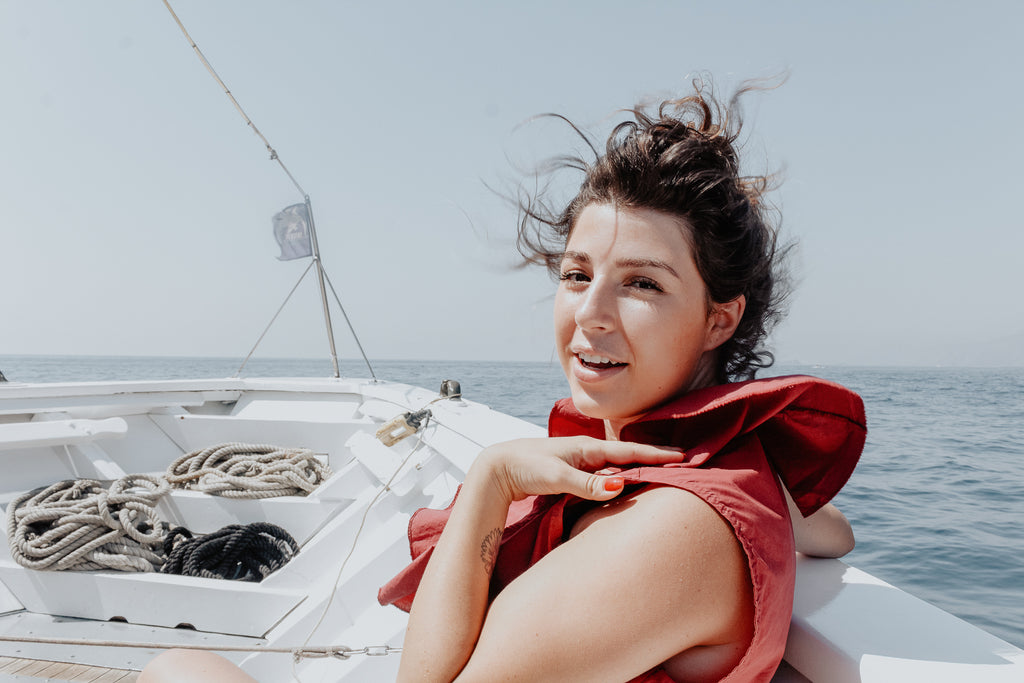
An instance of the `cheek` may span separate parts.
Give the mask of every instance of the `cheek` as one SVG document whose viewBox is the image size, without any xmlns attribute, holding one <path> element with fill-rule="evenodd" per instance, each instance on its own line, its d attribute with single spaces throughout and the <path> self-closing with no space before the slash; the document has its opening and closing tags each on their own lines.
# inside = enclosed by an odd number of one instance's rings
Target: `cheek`
<svg viewBox="0 0 1024 683">
<path fill-rule="evenodd" d="M 572 297 L 566 293 L 560 288 L 556 293 L 554 301 L 553 314 L 554 327 L 556 336 L 560 336 L 564 334 L 567 329 L 570 330 L 575 327 L 575 310 L 571 303 Z"/>
<path fill-rule="evenodd" d="M 659 368 L 660 372 L 671 375 L 686 371 L 704 351 L 704 330 L 699 316 L 687 316 L 676 313 L 657 316 L 645 328 L 644 333 L 634 335 L 634 339 L 643 346 L 647 359 Z M 674 326 L 667 325 L 666 321 L 674 319 L 680 322 Z"/>
<path fill-rule="evenodd" d="M 564 365 L 567 352 L 566 348 L 570 343 L 575 331 L 575 323 L 574 312 L 563 293 L 559 292 L 556 295 L 553 310 L 554 334 L 557 355 Z"/>
</svg>

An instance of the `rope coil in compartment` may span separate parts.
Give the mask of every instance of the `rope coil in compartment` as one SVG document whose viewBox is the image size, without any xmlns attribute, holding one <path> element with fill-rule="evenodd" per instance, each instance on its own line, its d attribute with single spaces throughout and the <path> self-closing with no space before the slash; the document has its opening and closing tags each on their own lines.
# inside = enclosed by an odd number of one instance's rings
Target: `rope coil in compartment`
<svg viewBox="0 0 1024 683">
<path fill-rule="evenodd" d="M 247 525 L 230 525 L 212 533 L 195 537 L 186 529 L 179 527 L 169 533 L 164 543 L 167 560 L 161 571 L 165 573 L 210 578 L 258 582 L 287 563 L 299 550 L 298 544 L 287 531 L 275 525 L 266 523 L 252 523 Z"/>
<path fill-rule="evenodd" d="M 168 526 L 157 515 L 155 509 L 158 500 L 169 491 L 169 485 L 162 478 L 145 475 L 130 475 L 112 482 L 108 487 L 95 480 L 84 479 L 63 481 L 25 493 L 11 502 L 7 509 L 7 534 L 13 559 L 23 566 L 33 569 L 76 570 L 112 569 L 122 571 L 157 571 L 164 561 L 163 542 Z"/>
<path fill-rule="evenodd" d="M 258 581 L 283 565 L 299 551 L 298 543 L 283 529 L 270 523 L 235 524 L 196 538 L 185 527 L 172 528 L 157 515 L 156 504 L 176 486 L 231 498 L 263 498 L 308 494 L 332 473 L 309 449 L 235 443 L 227 443 L 187 453 L 170 465 L 165 476 L 131 474 L 107 484 L 91 479 L 66 480 L 22 494 L 7 506 L 7 535 L 13 559 L 26 568 L 40 570 L 110 570 L 144 572 L 161 571 L 192 576 Z"/>
<path fill-rule="evenodd" d="M 226 443 L 186 453 L 168 467 L 165 477 L 172 486 L 233 498 L 263 498 L 290 495 L 307 495 L 332 474 L 330 468 L 319 460 L 311 450 L 303 448 L 285 448 L 261 444 Z"/>
</svg>

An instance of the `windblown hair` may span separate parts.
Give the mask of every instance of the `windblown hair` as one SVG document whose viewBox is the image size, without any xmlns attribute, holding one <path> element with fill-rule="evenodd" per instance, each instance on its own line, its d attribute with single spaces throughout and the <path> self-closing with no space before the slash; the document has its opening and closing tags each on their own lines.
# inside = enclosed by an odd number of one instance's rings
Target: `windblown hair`
<svg viewBox="0 0 1024 683">
<path fill-rule="evenodd" d="M 771 183 L 768 176 L 740 176 L 737 141 L 742 123 L 737 98 L 758 86 L 747 84 L 722 106 L 700 81 L 694 81 L 695 94 L 661 103 L 655 113 L 642 106 L 627 110 L 633 119 L 618 123 L 608 138 L 603 155 L 598 153 L 587 135 L 562 116 L 593 150 L 596 158 L 592 163 L 575 156 L 553 159 L 546 173 L 574 170 L 585 174 L 578 192 L 561 211 L 551 209 L 542 192 L 519 197 L 520 220 L 517 247 L 528 263 L 543 264 L 557 277 L 567 241 L 582 211 L 590 204 L 612 204 L 626 208 L 655 210 L 678 217 L 688 229 L 696 265 L 708 291 L 708 311 L 743 294 L 746 300 L 745 312 L 733 336 L 718 348 L 714 375 L 719 383 L 753 378 L 757 370 L 770 366 L 775 359 L 763 346 L 767 334 L 782 315 L 782 305 L 788 294 L 788 278 L 780 263 L 786 250 L 777 247 L 777 229 L 771 223 L 763 198 Z"/>
</svg>

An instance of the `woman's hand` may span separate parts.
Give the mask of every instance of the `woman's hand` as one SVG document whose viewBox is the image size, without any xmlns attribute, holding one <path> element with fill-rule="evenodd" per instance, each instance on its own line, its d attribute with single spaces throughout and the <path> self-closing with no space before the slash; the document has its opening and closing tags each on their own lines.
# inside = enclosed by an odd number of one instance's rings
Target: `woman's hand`
<svg viewBox="0 0 1024 683">
<path fill-rule="evenodd" d="M 500 491 L 506 504 L 533 495 L 569 493 L 586 499 L 602 501 L 610 499 L 621 493 L 625 480 L 620 476 L 595 473 L 604 467 L 637 464 L 657 465 L 681 461 L 681 449 L 626 442 L 601 440 L 583 436 L 555 438 L 523 439 L 496 444 L 484 450 L 477 459 L 467 477 L 467 483 L 478 477 L 483 478 Z"/>
</svg>

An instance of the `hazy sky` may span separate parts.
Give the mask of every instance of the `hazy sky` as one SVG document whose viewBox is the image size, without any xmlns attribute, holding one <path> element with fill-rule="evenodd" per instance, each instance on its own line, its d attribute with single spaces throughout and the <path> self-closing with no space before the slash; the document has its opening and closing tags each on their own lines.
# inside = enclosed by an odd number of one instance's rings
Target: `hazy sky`
<svg viewBox="0 0 1024 683">
<path fill-rule="evenodd" d="M 487 187 L 509 187 L 520 178 L 515 168 L 573 148 L 574 138 L 549 122 L 520 126 L 534 114 L 557 111 L 603 137 L 616 120 L 615 110 L 648 99 L 686 92 L 692 75 L 707 72 L 725 94 L 744 78 L 790 73 L 784 87 L 747 99 L 746 157 L 749 171 L 782 170 L 785 182 L 775 194 L 786 236 L 797 241 L 798 286 L 789 317 L 773 338 L 778 357 L 802 362 L 869 364 L 994 360 L 1024 345 L 1024 232 L 1021 220 L 1024 4 L 1016 2 L 530 2 L 281 2 L 174 0 L 172 6 L 215 68 L 312 199 L 325 266 L 371 358 L 549 360 L 553 353 L 550 318 L 552 284 L 540 270 L 512 272 L 515 213 Z M 244 356 L 308 263 L 276 261 L 272 214 L 302 198 L 202 67 L 160 0 L 73 2 L 0 0 L 0 191 L 2 195 L 0 286 L 0 353 Z M 261 356 L 320 356 L 327 353 L 315 283 L 307 277 L 257 354 Z M 340 316 L 335 314 L 340 356 L 358 355 Z"/>
</svg>

